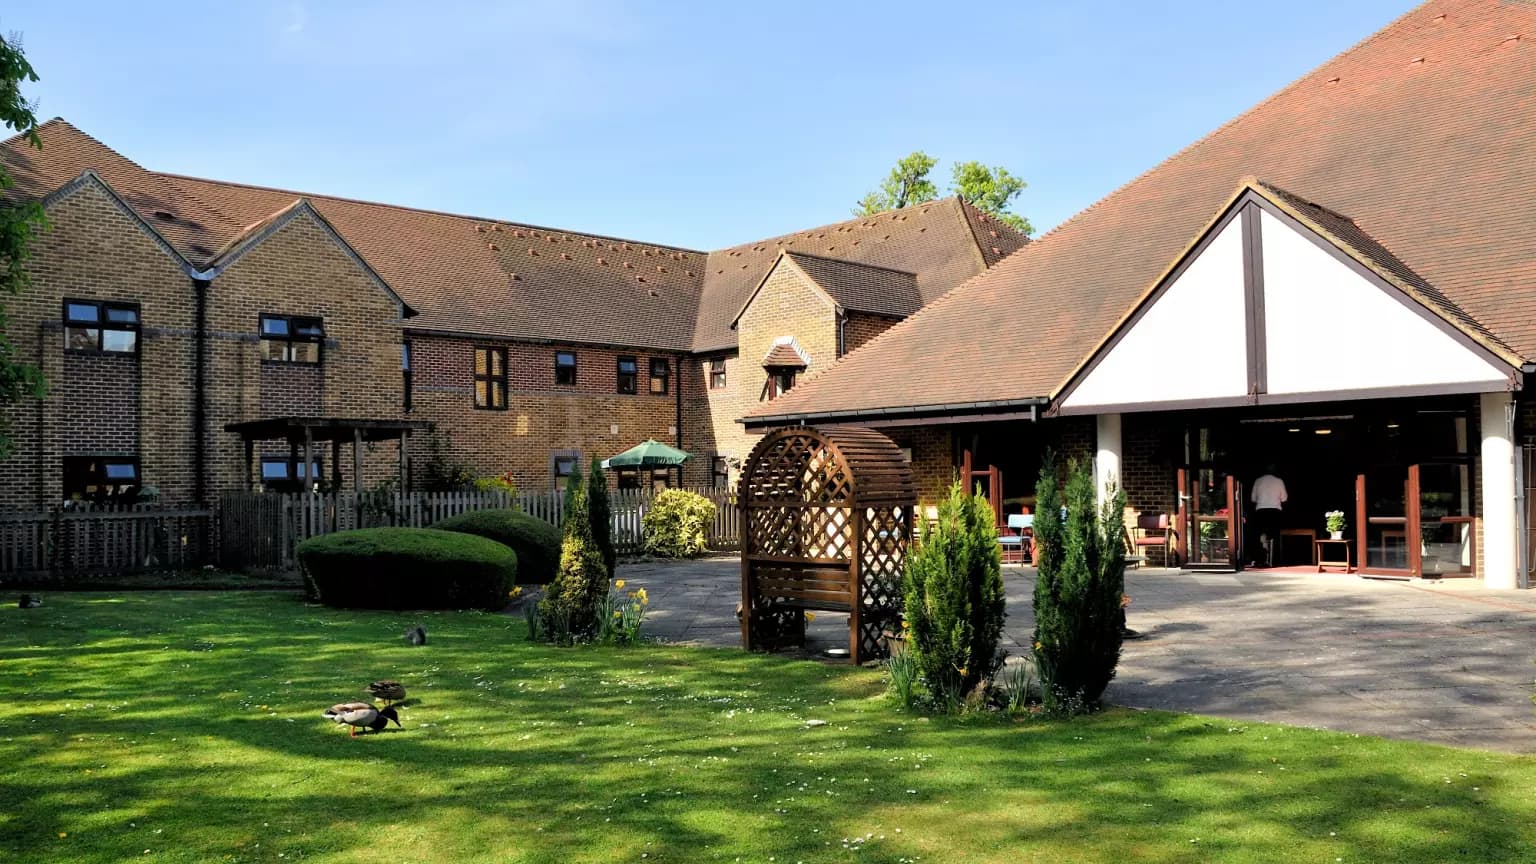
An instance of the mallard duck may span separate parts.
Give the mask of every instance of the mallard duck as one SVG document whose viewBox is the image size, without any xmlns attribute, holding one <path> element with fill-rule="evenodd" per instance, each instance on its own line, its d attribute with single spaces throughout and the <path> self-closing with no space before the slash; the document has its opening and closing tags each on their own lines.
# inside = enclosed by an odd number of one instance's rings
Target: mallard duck
<svg viewBox="0 0 1536 864">
<path fill-rule="evenodd" d="M 326 710 L 322 715 L 340 725 L 344 724 L 351 727 L 350 734 L 354 739 L 357 735 L 357 728 L 364 727 L 378 731 L 384 729 L 391 720 L 398 726 L 402 726 L 393 707 L 378 708 L 372 704 L 363 702 L 337 704 Z"/>
<path fill-rule="evenodd" d="M 29 594 L 22 594 L 18 603 L 19 608 L 24 609 L 39 608 L 42 604 L 42 597 Z"/>
<path fill-rule="evenodd" d="M 427 636 L 424 626 L 418 625 L 405 631 L 405 640 L 410 644 L 414 646 L 423 646 L 427 644 Z"/>
<path fill-rule="evenodd" d="M 397 681 L 386 679 L 369 683 L 367 686 L 366 691 L 371 698 L 384 700 L 387 705 L 404 700 L 406 696 L 406 689 L 403 684 Z"/>
</svg>

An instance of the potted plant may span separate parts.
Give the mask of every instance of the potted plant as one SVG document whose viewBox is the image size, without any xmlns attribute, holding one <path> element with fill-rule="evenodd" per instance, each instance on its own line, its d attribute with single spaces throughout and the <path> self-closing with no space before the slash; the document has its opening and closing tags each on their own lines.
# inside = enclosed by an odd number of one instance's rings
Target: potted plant
<svg viewBox="0 0 1536 864">
<path fill-rule="evenodd" d="M 1345 514 L 1342 510 L 1333 510 L 1325 513 L 1325 524 L 1331 539 L 1336 540 L 1343 539 L 1343 533 L 1347 525 Z"/>
</svg>

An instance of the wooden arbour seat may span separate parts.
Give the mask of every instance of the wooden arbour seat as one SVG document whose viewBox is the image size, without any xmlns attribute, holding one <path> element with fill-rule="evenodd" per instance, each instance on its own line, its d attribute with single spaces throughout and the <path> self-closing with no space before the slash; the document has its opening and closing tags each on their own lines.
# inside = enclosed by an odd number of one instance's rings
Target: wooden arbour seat
<svg viewBox="0 0 1536 864">
<path fill-rule="evenodd" d="M 910 470 L 900 451 L 890 439 L 872 430 L 846 427 L 827 430 L 791 426 L 765 434 L 744 466 L 737 497 L 743 512 L 742 593 L 741 623 L 744 647 L 761 651 L 804 642 L 805 613 L 818 611 L 848 614 L 850 660 L 856 663 L 882 654 L 884 630 L 896 626 L 900 615 L 900 583 L 905 551 L 912 533 L 914 493 Z"/>
</svg>

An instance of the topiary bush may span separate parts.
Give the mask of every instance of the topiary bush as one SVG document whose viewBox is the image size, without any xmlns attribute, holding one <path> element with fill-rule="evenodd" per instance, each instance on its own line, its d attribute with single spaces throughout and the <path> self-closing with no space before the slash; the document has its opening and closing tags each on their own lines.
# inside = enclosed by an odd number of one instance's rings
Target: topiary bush
<svg viewBox="0 0 1536 864">
<path fill-rule="evenodd" d="M 1037 487 L 1037 510 L 1034 526 L 1038 573 L 1034 595 L 1036 623 L 1034 649 L 1045 709 L 1054 713 L 1073 713 L 1094 708 L 1115 673 L 1123 642 L 1121 627 L 1124 583 L 1124 492 L 1112 485 L 1106 489 L 1101 509 L 1091 463 L 1070 463 L 1064 495 L 1060 489 L 1054 458 L 1047 456 Z"/>
<path fill-rule="evenodd" d="M 540 630 L 556 643 L 566 644 L 589 638 L 596 633 L 598 611 L 607 593 L 608 577 L 601 554 L 593 540 L 586 501 L 585 489 L 579 484 L 573 484 L 574 491 L 568 489 L 567 501 L 570 505 L 564 515 L 560 564 L 555 578 L 549 585 L 539 607 Z"/>
<path fill-rule="evenodd" d="M 599 460 L 594 458 L 591 463 L 587 486 L 587 506 L 594 540 L 603 558 L 606 570 L 611 577 L 616 570 L 617 556 L 612 537 L 612 515 L 607 478 Z"/>
<path fill-rule="evenodd" d="M 1005 615 L 1005 597 L 1001 573 L 1001 555 L 994 512 L 984 495 L 967 495 L 957 480 L 939 506 L 937 524 L 925 528 L 920 540 L 908 554 L 903 582 L 905 622 L 907 626 L 907 652 L 936 707 L 955 710 L 967 696 L 988 683 L 1005 658 L 999 647 Z"/>
<path fill-rule="evenodd" d="M 516 579 L 518 560 L 515 552 L 499 542 L 467 534 L 431 529 L 385 527 L 340 532 L 310 538 L 297 546 L 298 559 L 320 600 L 328 605 L 347 608 L 395 609 L 480 609 L 495 611 L 505 607 L 509 592 Z"/>
<path fill-rule="evenodd" d="M 547 584 L 553 581 L 559 566 L 561 547 L 561 533 L 558 528 L 538 518 L 517 510 L 505 509 L 491 509 L 471 512 L 441 520 L 433 525 L 434 529 L 474 535 L 496 541 L 511 548 L 518 556 L 518 582 L 524 584 Z"/>
<path fill-rule="evenodd" d="M 678 489 L 667 489 L 657 494 L 642 519 L 645 549 L 648 554 L 668 558 L 695 558 L 706 552 L 707 530 L 714 520 L 716 509 L 714 503 L 698 494 Z"/>
</svg>

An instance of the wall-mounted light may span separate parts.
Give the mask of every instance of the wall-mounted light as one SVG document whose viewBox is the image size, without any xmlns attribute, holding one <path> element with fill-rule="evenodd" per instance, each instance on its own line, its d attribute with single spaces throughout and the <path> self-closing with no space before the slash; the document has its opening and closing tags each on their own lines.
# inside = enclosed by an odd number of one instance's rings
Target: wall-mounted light
<svg viewBox="0 0 1536 864">
<path fill-rule="evenodd" d="M 1328 428 L 1320 428 L 1313 431 L 1317 435 L 1327 435 L 1331 434 L 1332 430 Z"/>
</svg>

